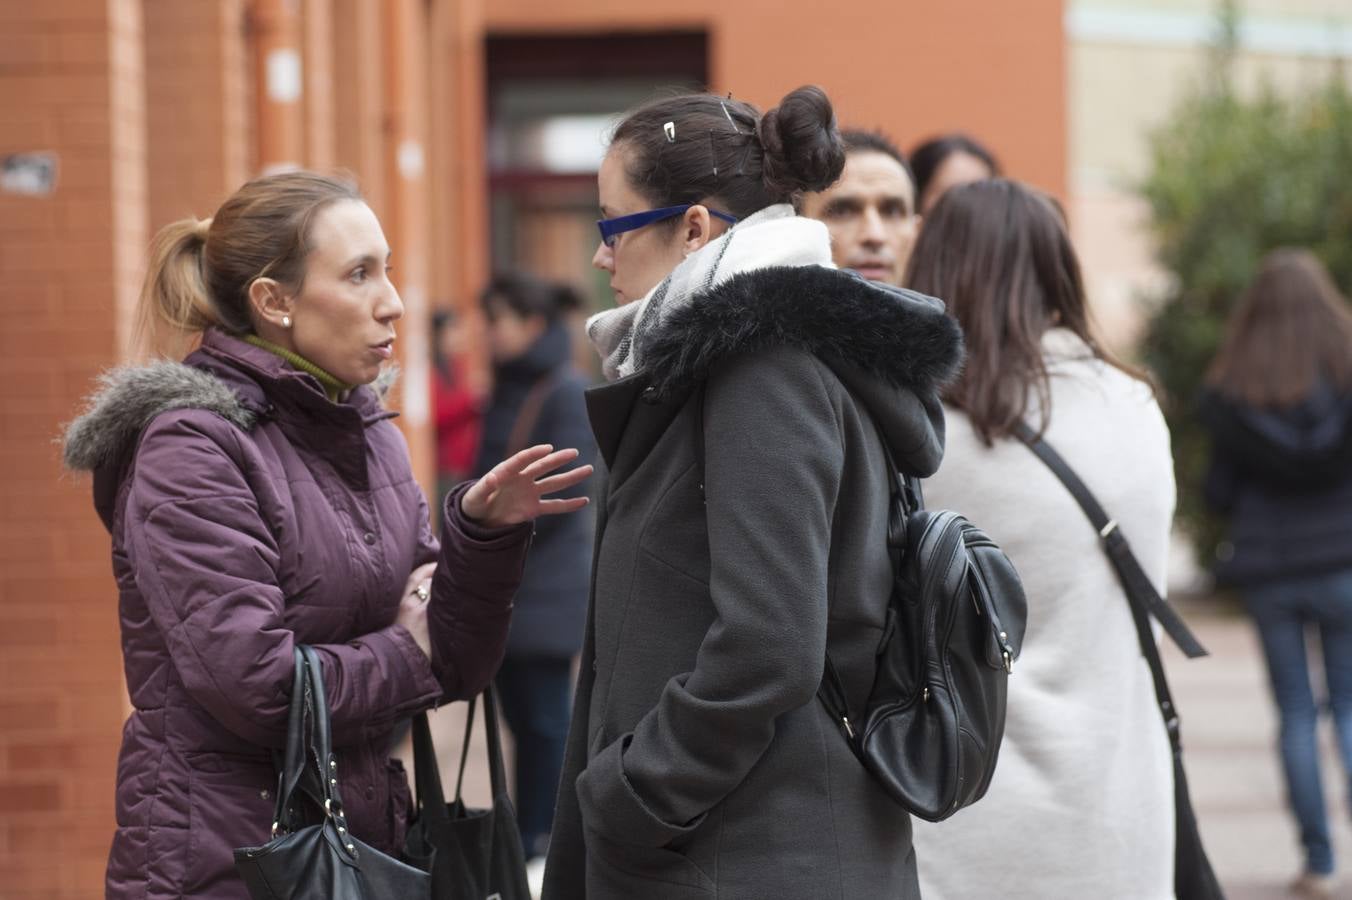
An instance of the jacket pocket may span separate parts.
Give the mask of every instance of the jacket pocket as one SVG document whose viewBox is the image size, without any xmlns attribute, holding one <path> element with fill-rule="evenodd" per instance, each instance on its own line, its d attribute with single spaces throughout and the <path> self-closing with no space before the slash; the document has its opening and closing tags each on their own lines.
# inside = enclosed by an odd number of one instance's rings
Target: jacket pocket
<svg viewBox="0 0 1352 900">
<path fill-rule="evenodd" d="M 649 898 L 653 900 L 683 900 L 713 896 L 717 885 L 695 863 L 675 849 L 646 847 L 612 841 L 591 830 L 586 830 L 586 843 L 588 855 L 587 876 L 587 896 L 599 898 Z"/>
<path fill-rule="evenodd" d="M 226 884 L 237 889 L 238 879 L 234 869 L 233 850 L 239 847 L 261 845 L 267 841 L 275 808 L 276 775 L 271 766 L 252 761 L 221 765 L 225 758 L 211 755 L 193 762 L 209 765 L 210 769 L 192 768 L 189 775 L 189 810 L 188 863 L 183 882 L 184 894 L 194 896 L 215 896 Z"/>
</svg>

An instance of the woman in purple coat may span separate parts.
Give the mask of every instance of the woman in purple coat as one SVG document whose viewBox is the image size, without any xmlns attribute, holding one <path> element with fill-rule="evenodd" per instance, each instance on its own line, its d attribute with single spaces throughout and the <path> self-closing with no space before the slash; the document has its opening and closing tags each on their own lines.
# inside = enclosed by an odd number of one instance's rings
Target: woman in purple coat
<svg viewBox="0 0 1352 900">
<path fill-rule="evenodd" d="M 404 308 L 390 280 L 389 249 L 378 221 L 352 185 L 313 174 L 292 173 L 257 179 L 237 191 L 210 220 L 175 222 L 158 236 L 141 298 L 142 334 L 169 329 L 201 341 L 183 363 L 161 362 L 113 371 L 66 436 L 67 465 L 94 473 L 94 505 L 112 537 L 113 568 L 119 590 L 126 679 L 133 710 L 126 724 L 117 772 L 117 824 L 107 874 L 108 898 L 247 898 L 232 865 L 232 849 L 267 841 L 276 787 L 271 751 L 284 745 L 295 642 L 314 645 L 321 653 L 349 825 L 358 837 L 384 852 L 399 852 L 410 806 L 406 775 L 388 753 L 393 725 L 418 711 L 476 694 L 490 679 L 503 654 L 511 608 L 536 516 L 579 509 L 586 499 L 541 499 L 586 478 L 590 466 L 551 475 L 577 453 L 540 446 L 523 451 L 446 497 L 440 545 L 429 529 L 427 505 L 413 477 L 406 444 L 382 404 L 378 382 Z"/>
</svg>

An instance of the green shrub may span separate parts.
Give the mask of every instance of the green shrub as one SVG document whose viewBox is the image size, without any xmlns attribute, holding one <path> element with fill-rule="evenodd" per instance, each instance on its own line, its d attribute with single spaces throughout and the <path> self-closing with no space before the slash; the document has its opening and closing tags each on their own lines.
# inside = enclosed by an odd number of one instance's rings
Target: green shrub
<svg viewBox="0 0 1352 900">
<path fill-rule="evenodd" d="M 1280 94 L 1269 85 L 1245 96 L 1234 87 L 1230 71 L 1234 48 L 1232 19 L 1206 77 L 1173 111 L 1151 138 L 1150 172 L 1139 188 L 1150 204 L 1159 260 L 1174 277 L 1148 328 L 1143 347 L 1144 360 L 1161 384 L 1166 415 L 1172 430 L 1182 524 L 1196 540 L 1201 561 L 1211 561 L 1222 526 L 1205 512 L 1200 493 L 1209 451 L 1206 436 L 1194 419 L 1194 405 L 1207 366 L 1217 348 L 1230 310 L 1266 252 L 1281 246 L 1307 246 L 1321 257 L 1346 295 L 1352 286 L 1352 97 L 1340 66 L 1334 65 L 1326 84 L 1300 95 Z"/>
</svg>

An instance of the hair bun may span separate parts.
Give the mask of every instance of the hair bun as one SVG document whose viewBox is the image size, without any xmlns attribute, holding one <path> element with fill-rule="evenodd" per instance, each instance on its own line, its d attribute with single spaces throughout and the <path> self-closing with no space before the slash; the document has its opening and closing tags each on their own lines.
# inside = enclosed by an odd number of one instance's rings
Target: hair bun
<svg viewBox="0 0 1352 900">
<path fill-rule="evenodd" d="M 799 192 L 823 190 L 838 180 L 845 164 L 845 151 L 836 122 L 832 104 L 823 90 L 815 86 L 804 86 L 786 95 L 777 107 L 766 112 L 760 119 L 758 133 L 764 152 L 764 182 L 772 193 L 787 197 Z"/>
</svg>

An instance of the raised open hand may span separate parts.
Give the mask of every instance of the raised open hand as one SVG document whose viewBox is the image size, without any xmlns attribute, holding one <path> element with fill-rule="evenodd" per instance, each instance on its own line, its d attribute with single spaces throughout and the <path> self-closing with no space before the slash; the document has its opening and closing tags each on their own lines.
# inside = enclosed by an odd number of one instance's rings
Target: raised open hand
<svg viewBox="0 0 1352 900">
<path fill-rule="evenodd" d="M 579 456 L 577 449 L 553 450 L 552 445 L 538 445 L 522 451 L 500 463 L 473 485 L 461 498 L 461 508 L 466 516 L 487 527 L 502 527 L 532 520 L 539 516 L 567 513 L 581 509 L 588 504 L 589 498 L 543 499 L 544 495 L 574 486 L 589 477 L 594 468 L 589 464 L 557 475 L 550 474 Z"/>
</svg>

